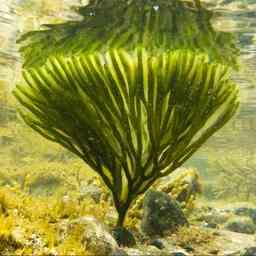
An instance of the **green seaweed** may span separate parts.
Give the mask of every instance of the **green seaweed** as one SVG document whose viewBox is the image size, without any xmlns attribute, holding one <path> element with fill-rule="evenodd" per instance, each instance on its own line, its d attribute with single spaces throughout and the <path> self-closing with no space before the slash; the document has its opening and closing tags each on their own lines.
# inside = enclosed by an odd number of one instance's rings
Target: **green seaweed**
<svg viewBox="0 0 256 256">
<path fill-rule="evenodd" d="M 105 0 L 93 0 L 86 6 L 75 8 L 76 12 L 81 15 L 81 19 L 69 21 L 61 24 L 45 24 L 43 30 L 29 32 L 20 37 L 18 41 L 21 45 L 20 50 L 24 59 L 24 68 L 43 65 L 50 56 L 80 56 L 80 54 L 88 54 L 96 52 L 104 53 L 112 48 L 131 51 L 138 46 L 141 45 L 152 53 L 162 51 L 168 51 L 178 49 L 192 49 L 197 52 L 206 52 L 211 60 L 231 65 L 237 68 L 237 61 L 238 49 L 235 44 L 235 40 L 232 34 L 214 30 L 211 24 L 211 20 L 213 13 L 202 6 L 199 0 L 188 1 L 174 0 Z"/>
<path fill-rule="evenodd" d="M 136 197 L 145 192 L 158 178 L 168 175 L 190 158 L 207 139 L 224 125 L 234 114 L 238 107 L 238 89 L 229 77 L 231 63 L 237 58 L 230 46 L 231 40 L 224 41 L 224 33 L 214 32 L 209 22 L 210 14 L 196 0 L 194 5 L 181 1 L 92 1 L 89 5 L 78 10 L 83 17 L 83 21 L 74 21 L 59 25 L 48 25 L 49 30 L 32 32 L 23 36 L 20 41 L 23 45 L 21 50 L 25 59 L 23 75 L 25 82 L 15 88 L 14 94 L 21 105 L 19 112 L 26 123 L 44 137 L 60 144 L 81 158 L 102 177 L 103 181 L 113 194 L 114 203 L 119 215 L 118 226 L 123 226 L 127 210 Z"/>
</svg>

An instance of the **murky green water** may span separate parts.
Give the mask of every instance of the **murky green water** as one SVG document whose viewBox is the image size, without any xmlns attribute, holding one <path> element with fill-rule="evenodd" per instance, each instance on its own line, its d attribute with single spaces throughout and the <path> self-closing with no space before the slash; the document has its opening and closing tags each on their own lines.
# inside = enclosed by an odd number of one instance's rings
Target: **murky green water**
<svg viewBox="0 0 256 256">
<path fill-rule="evenodd" d="M 214 162 L 229 158 L 233 158 L 238 161 L 246 159 L 250 162 L 254 161 L 256 154 L 256 116 L 255 114 L 256 106 L 256 30 L 255 14 L 256 8 L 254 2 L 247 2 L 246 8 L 230 4 L 223 4 L 218 6 L 215 1 L 211 1 L 215 3 L 209 6 L 216 11 L 216 16 L 213 21 L 216 29 L 229 32 L 234 32 L 237 36 L 237 40 L 241 53 L 241 70 L 233 75 L 234 79 L 239 85 L 241 89 L 241 106 L 239 112 L 232 121 L 216 134 L 185 164 L 189 166 L 192 165 L 198 167 L 200 171 L 207 176 L 206 170 L 211 167 Z M 80 1 L 48 1 L 8 0 L 7 2 L 2 0 L 0 4 L 0 79 L 6 81 L 11 90 L 19 78 L 20 68 L 20 58 L 17 50 L 16 39 L 22 32 L 41 27 L 40 24 L 55 22 L 59 20 L 74 18 L 74 14 L 68 11 L 70 6 L 80 4 Z"/>
<path fill-rule="evenodd" d="M 256 49 L 255 36 L 256 32 L 255 21 L 255 11 L 253 8 L 248 10 L 234 10 L 231 8 L 220 6 L 215 9 L 217 13 L 214 22 L 216 29 L 232 32 L 237 35 L 237 41 L 241 54 L 241 67 L 239 72 L 233 74 L 233 78 L 239 85 L 241 89 L 240 93 L 241 99 L 241 106 L 239 112 L 231 122 L 219 132 L 211 138 L 201 151 L 196 154 L 191 161 L 199 166 L 204 164 L 204 168 L 212 157 L 217 160 L 235 157 L 237 161 L 241 161 L 247 158 L 249 162 L 254 162 L 256 154 L 256 117 L 255 113 L 256 107 L 256 79 L 255 75 L 256 63 Z"/>
<path fill-rule="evenodd" d="M 83 255 L 87 249 L 80 238 L 91 240 L 91 230 L 98 230 L 100 226 L 92 215 L 112 229 L 116 222 L 117 216 L 110 194 L 103 185 L 102 180 L 95 177 L 91 169 L 72 154 L 58 145 L 46 140 L 26 126 L 17 115 L 17 104 L 10 92 L 21 79 L 21 68 L 22 62 L 16 41 L 22 33 L 32 30 L 39 29 L 42 24 L 58 22 L 80 18 L 69 7 L 87 3 L 83 0 L 0 0 L 0 254 L 17 252 L 21 255 L 62 255 Z M 238 112 L 227 125 L 211 137 L 185 164 L 186 169 L 182 169 L 173 176 L 168 176 L 156 185 L 155 189 L 166 192 L 174 184 L 174 189 L 168 193 L 182 205 L 182 209 L 195 226 L 182 230 L 176 238 L 172 237 L 167 243 L 171 244 L 175 239 L 195 247 L 195 253 L 183 255 L 198 255 L 205 250 L 204 244 L 211 240 L 217 241 L 221 245 L 211 244 L 206 251 L 215 251 L 217 256 L 230 255 L 221 253 L 233 249 L 237 251 L 249 247 L 255 243 L 256 223 L 256 209 L 255 205 L 256 193 L 256 29 L 256 0 L 204 0 L 208 8 L 214 10 L 213 24 L 215 29 L 235 34 L 240 52 L 240 69 L 232 74 L 233 80 L 239 85 L 241 105 Z M 142 217 L 141 213 L 142 201 L 138 201 L 137 205 L 131 210 L 132 214 L 128 216 L 128 226 L 138 237 L 139 244 L 145 246 L 145 241 L 140 237 L 138 229 Z M 233 215 L 247 217 L 249 229 L 241 232 L 225 226 L 233 222 Z M 213 240 L 208 232 L 201 234 L 206 226 L 221 231 Z M 215 215 L 224 221 L 220 223 L 208 221 L 208 217 Z M 127 193 L 123 188 L 126 184 L 121 177 L 120 184 L 124 183 L 118 191 L 120 195 Z M 93 250 L 101 248 L 102 244 L 97 238 Z M 225 208 L 227 202 L 231 202 L 231 209 Z M 244 208 L 242 202 L 253 204 Z M 232 213 L 230 209 L 245 212 Z M 221 233 L 230 230 L 238 233 Z M 106 237 L 115 243 L 108 233 Z M 237 209 L 233 201 L 238 201 Z M 195 216 L 203 217 L 195 221 Z M 201 204 L 207 206 L 202 210 Z M 78 224 L 78 229 L 72 230 Z M 203 190 L 202 197 L 198 196 Z M 212 204 L 215 208 L 207 207 Z M 183 198 L 180 202 L 177 197 Z M 248 232 L 245 236 L 240 234 Z"/>
</svg>

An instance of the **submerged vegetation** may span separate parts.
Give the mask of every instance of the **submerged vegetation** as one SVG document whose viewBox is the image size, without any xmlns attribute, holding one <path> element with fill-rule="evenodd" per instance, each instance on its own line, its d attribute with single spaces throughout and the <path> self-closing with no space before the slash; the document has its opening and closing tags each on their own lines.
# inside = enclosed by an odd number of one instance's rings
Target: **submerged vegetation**
<svg viewBox="0 0 256 256">
<path fill-rule="evenodd" d="M 189 49 L 199 53 L 205 53 L 210 57 L 211 61 L 216 61 L 234 66 L 238 65 L 236 58 L 238 51 L 233 36 L 229 33 L 220 32 L 214 30 L 211 24 L 212 12 L 208 11 L 201 5 L 200 0 L 183 1 L 181 0 L 167 1 L 163 0 L 149 0 L 137 1 L 115 0 L 103 1 L 91 0 L 87 6 L 76 8 L 77 13 L 82 16 L 80 20 L 74 20 L 60 24 L 50 24 L 44 25 L 44 29 L 39 31 L 32 31 L 23 35 L 18 41 L 21 45 L 21 53 L 24 58 L 24 62 L 23 66 L 26 68 L 44 65 L 49 57 L 54 56 L 74 57 L 75 56 L 87 55 L 91 53 L 103 53 L 111 49 L 123 49 L 129 52 L 134 50 L 139 46 L 143 46 L 152 54 L 162 51 L 167 51 L 179 49 Z"/>
<path fill-rule="evenodd" d="M 86 162 L 93 170 L 99 174 L 112 193 L 115 206 L 119 215 L 118 226 L 122 226 L 128 209 L 137 196 L 144 193 L 156 180 L 171 173 L 191 157 L 206 140 L 226 123 L 236 112 L 238 105 L 238 89 L 230 79 L 230 66 L 235 67 L 237 51 L 229 34 L 214 31 L 210 24 L 211 13 L 204 9 L 198 0 L 190 3 L 179 1 L 116 1 L 91 1 L 89 5 L 78 9 L 78 13 L 83 16 L 82 20 L 69 22 L 58 25 L 48 25 L 46 30 L 27 33 L 20 38 L 21 49 L 24 59 L 23 83 L 14 89 L 14 94 L 21 104 L 19 112 L 27 124 L 46 138 L 60 144 Z"/>
<path fill-rule="evenodd" d="M 114 223 L 109 222 L 108 212 L 111 206 L 103 200 L 96 204 L 93 200 L 80 200 L 77 196 L 79 191 L 75 189 L 70 193 L 64 197 L 59 193 L 47 197 L 30 195 L 19 187 L 2 187 L 0 190 L 0 209 L 4 209 L 0 214 L 0 255 L 43 255 L 47 256 L 58 255 L 86 255 L 95 256 L 100 255 L 93 252 L 83 240 L 84 234 L 86 233 L 90 234 L 91 230 L 82 222 L 83 216 L 94 215 L 98 220 L 107 222 L 111 227 Z M 192 227 L 189 228 L 185 227 L 178 231 L 172 239 L 177 245 L 200 244 L 207 246 L 214 241 L 214 237 L 211 232 Z M 68 191 L 69 187 L 66 185 L 62 187 Z M 93 246 L 97 247 L 97 243 Z"/>
<path fill-rule="evenodd" d="M 87 251 L 81 240 L 84 230 L 83 225 L 79 224 L 72 228 L 69 233 L 64 236 L 62 229 L 65 222 L 71 219 L 75 219 L 93 212 L 98 219 L 104 220 L 109 208 L 103 200 L 97 204 L 91 200 L 85 200 L 81 201 L 78 196 L 79 191 L 73 188 L 73 192 L 63 197 L 62 193 L 56 193 L 47 197 L 40 195 L 35 196 L 28 193 L 25 189 L 18 186 L 13 186 L 9 187 L 1 187 L 0 192 L 0 255 L 7 255 L 13 254 L 18 255 L 68 255 L 72 254 L 77 255 L 93 255 Z M 67 191 L 69 186 L 63 186 Z M 49 176 L 51 175 L 46 171 Z"/>
</svg>

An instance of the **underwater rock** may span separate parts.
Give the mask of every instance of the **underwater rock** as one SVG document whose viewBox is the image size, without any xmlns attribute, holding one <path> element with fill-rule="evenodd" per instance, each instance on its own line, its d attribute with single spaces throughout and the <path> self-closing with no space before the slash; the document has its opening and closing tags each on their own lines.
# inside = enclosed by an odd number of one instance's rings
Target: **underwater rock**
<svg viewBox="0 0 256 256">
<path fill-rule="evenodd" d="M 94 184 L 88 184 L 90 185 L 81 186 L 80 193 L 80 198 L 83 199 L 87 198 L 91 198 L 96 202 L 94 203 L 99 203 L 102 193 L 102 189 L 98 186 Z"/>
<path fill-rule="evenodd" d="M 84 225 L 85 229 L 85 230 L 82 236 L 82 242 L 85 248 L 96 255 L 108 255 L 112 253 L 118 246 L 115 240 L 111 235 L 103 226 L 100 222 L 99 222 L 93 217 L 83 217 L 78 220 L 80 224 Z"/>
<path fill-rule="evenodd" d="M 256 223 L 256 208 L 249 207 L 245 207 L 246 206 L 242 207 L 239 207 L 234 209 L 234 214 L 238 215 L 239 216 L 245 216 L 250 217 L 253 221 L 255 225 Z"/>
<path fill-rule="evenodd" d="M 195 218 L 197 221 L 204 222 L 205 226 L 208 227 L 212 228 L 216 228 L 220 225 L 226 223 L 229 219 L 229 218 L 233 216 L 232 213 L 224 211 L 220 209 L 217 209 L 209 207 L 207 208 L 209 209 L 205 208 L 199 212 L 197 212 L 195 213 L 196 217 Z"/>
<path fill-rule="evenodd" d="M 141 226 L 143 232 L 148 235 L 162 235 L 166 231 L 174 232 L 177 228 L 177 227 L 182 226 L 188 224 L 188 222 L 178 203 L 174 200 L 166 193 L 152 190 L 149 190 L 146 194 L 143 205 L 143 216 Z"/>
<path fill-rule="evenodd" d="M 97 221 L 94 217 L 84 217 L 80 218 L 79 223 L 85 226 L 85 230 L 82 237 L 82 242 L 84 247 L 89 251 L 95 254 L 96 255 L 107 255 L 112 253 L 118 246 L 115 240 L 108 231 L 104 228 L 102 224 Z"/>
<path fill-rule="evenodd" d="M 220 209 L 223 212 L 231 213 L 234 215 L 246 217 L 250 217 L 256 225 L 256 208 L 255 204 L 247 202 L 236 202 L 238 203 L 234 203 L 226 205 L 224 208 Z"/>
<path fill-rule="evenodd" d="M 110 256 L 129 256 L 127 252 L 125 250 L 121 249 L 117 248 L 119 249 L 117 249 L 113 252 L 112 252 Z"/>
<path fill-rule="evenodd" d="M 169 254 L 177 250 L 177 245 L 173 243 L 174 242 L 166 237 L 163 238 L 158 238 L 150 240 L 149 243 L 150 245 L 155 247 L 159 249 L 162 253 L 164 255 L 171 255 Z M 178 249 L 182 249 L 181 250 L 183 249 L 179 247 Z M 159 246 L 156 246 L 157 245 Z M 160 249 L 161 248 L 163 249 Z"/>
<path fill-rule="evenodd" d="M 69 233 L 71 233 L 75 226 L 79 226 L 81 231 L 81 242 L 84 248 L 89 252 L 94 255 L 109 255 L 115 251 L 118 247 L 118 244 L 112 236 L 104 226 L 95 217 L 91 216 L 83 216 L 83 217 L 76 219 L 63 223 L 61 228 L 62 234 L 60 234 L 63 241 Z"/>
<path fill-rule="evenodd" d="M 149 245 L 155 246 L 157 248 L 161 250 L 165 248 L 163 241 L 160 239 L 153 239 L 149 241 Z"/>
<path fill-rule="evenodd" d="M 241 251 L 241 256 L 256 256 L 256 247 L 249 247 L 251 248 L 246 248 L 242 253 Z"/>
<path fill-rule="evenodd" d="M 197 170 L 190 168 L 184 169 L 186 168 L 179 168 L 172 173 L 166 177 L 162 178 L 156 186 L 157 190 L 164 192 L 168 194 L 174 199 L 180 203 L 184 209 L 189 209 L 193 208 L 193 204 L 195 199 L 198 194 L 202 192 L 202 187 L 199 174 Z"/>
<path fill-rule="evenodd" d="M 188 245 L 183 246 L 183 250 L 184 249 L 188 252 L 193 252 L 194 251 L 194 247 L 190 244 L 186 244 Z"/>
<path fill-rule="evenodd" d="M 187 169 L 183 168 L 179 168 L 169 175 L 160 179 L 157 183 L 153 186 L 155 190 L 163 192 L 169 195 L 169 196 L 177 201 L 185 214 L 190 213 L 193 208 L 194 210 L 194 204 L 196 197 L 201 191 L 201 185 L 199 176 L 198 172 L 194 169 L 189 168 Z M 131 219 L 135 219 L 137 221 L 142 219 L 142 211 L 141 211 L 143 207 L 144 195 L 138 198 L 135 202 L 128 214 Z"/>
<path fill-rule="evenodd" d="M 225 229 L 235 232 L 247 234 L 254 234 L 256 230 L 256 227 L 251 219 L 252 218 L 246 217 L 234 217 L 229 220 L 228 220 L 224 226 Z"/>
<path fill-rule="evenodd" d="M 115 227 L 112 232 L 113 236 L 117 242 L 119 246 L 122 246 L 131 247 L 136 245 L 136 241 L 134 236 L 133 235 L 130 231 L 123 227 Z"/>
</svg>

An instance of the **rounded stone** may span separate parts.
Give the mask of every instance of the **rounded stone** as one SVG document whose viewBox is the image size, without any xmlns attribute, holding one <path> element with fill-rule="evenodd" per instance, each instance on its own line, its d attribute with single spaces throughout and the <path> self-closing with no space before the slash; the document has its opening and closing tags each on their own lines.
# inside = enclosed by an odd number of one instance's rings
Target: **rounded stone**
<svg viewBox="0 0 256 256">
<path fill-rule="evenodd" d="M 153 246 L 154 246 L 159 249 L 161 250 L 165 248 L 163 241 L 160 239 L 153 239 L 148 243 Z"/>
<path fill-rule="evenodd" d="M 142 231 L 146 234 L 151 236 L 156 235 L 163 235 L 164 231 L 172 232 L 176 230 L 179 226 L 183 226 L 189 223 L 188 222 L 178 203 L 174 200 L 166 193 L 153 190 L 149 190 L 146 195 L 143 204 L 143 216 L 141 225 Z"/>
<path fill-rule="evenodd" d="M 225 229 L 235 232 L 247 234 L 254 234 L 256 230 L 256 227 L 253 222 L 251 218 L 247 217 L 234 217 L 227 221 L 227 222 L 224 227 L 225 227 Z"/>
<path fill-rule="evenodd" d="M 252 247 L 245 249 L 245 252 L 240 256 L 256 256 L 256 247 Z"/>
<path fill-rule="evenodd" d="M 127 229 L 123 227 L 117 227 L 113 229 L 112 234 L 119 246 L 122 246 L 131 247 L 136 245 L 136 241 L 134 236 L 133 236 L 132 232 L 131 232 Z"/>
</svg>

